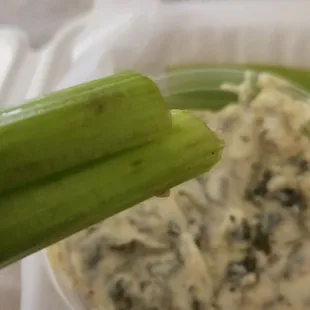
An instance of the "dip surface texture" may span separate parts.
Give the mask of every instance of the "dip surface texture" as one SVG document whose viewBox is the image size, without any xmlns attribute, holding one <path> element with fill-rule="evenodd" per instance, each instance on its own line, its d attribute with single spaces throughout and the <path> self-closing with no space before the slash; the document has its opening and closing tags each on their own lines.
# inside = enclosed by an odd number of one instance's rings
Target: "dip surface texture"
<svg viewBox="0 0 310 310">
<path fill-rule="evenodd" d="M 48 251 L 54 270 L 66 276 L 69 285 L 84 299 L 87 309 L 94 310 L 249 310 L 297 310 L 310 309 L 310 250 L 309 221 L 310 191 L 310 107 L 308 102 L 295 99 L 282 89 L 280 81 L 261 78 L 259 94 L 250 100 L 245 87 L 233 88 L 240 93 L 240 104 L 230 106 L 217 113 L 197 111 L 197 116 L 203 119 L 224 139 L 226 146 L 221 162 L 209 173 L 198 177 L 172 189 L 170 198 L 153 198 L 52 246 Z"/>
</svg>

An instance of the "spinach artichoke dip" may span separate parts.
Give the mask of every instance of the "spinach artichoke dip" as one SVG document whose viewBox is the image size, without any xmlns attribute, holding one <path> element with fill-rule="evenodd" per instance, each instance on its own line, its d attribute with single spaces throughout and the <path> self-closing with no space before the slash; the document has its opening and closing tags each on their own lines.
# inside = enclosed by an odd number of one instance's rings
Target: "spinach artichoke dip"
<svg viewBox="0 0 310 310">
<path fill-rule="evenodd" d="M 218 112 L 198 111 L 194 112 L 222 137 L 226 145 L 221 162 L 212 171 L 173 188 L 168 198 L 153 198 L 68 238 L 47 249 L 54 270 L 65 275 L 71 287 L 85 303 L 85 309 L 98 310 L 295 310 L 310 309 L 310 222 L 309 218 L 310 194 L 310 129 L 310 102 L 296 98 L 285 90 L 285 82 L 263 73 L 257 77 L 256 94 L 252 95 L 249 75 L 240 86 L 224 85 L 225 89 L 239 93 L 239 103 L 230 105 Z"/>
</svg>

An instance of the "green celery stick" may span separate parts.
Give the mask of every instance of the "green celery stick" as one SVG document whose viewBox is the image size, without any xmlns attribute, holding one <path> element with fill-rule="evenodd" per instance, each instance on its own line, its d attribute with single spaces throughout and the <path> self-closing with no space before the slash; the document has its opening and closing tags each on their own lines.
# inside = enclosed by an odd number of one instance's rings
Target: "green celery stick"
<svg viewBox="0 0 310 310">
<path fill-rule="evenodd" d="M 40 99 L 36 99 L 20 106 L 0 111 L 0 193 L 42 179 L 47 176 L 114 153 L 150 142 L 162 137 L 171 131 L 171 119 L 165 103 L 155 83 L 146 77 L 132 72 L 127 72 L 90 82 L 52 93 Z"/>
<path fill-rule="evenodd" d="M 0 266 L 4 266 L 33 252 L 51 244 L 89 226 L 105 219 L 158 193 L 164 192 L 174 186 L 198 175 L 210 169 L 220 159 L 223 143 L 208 129 L 204 123 L 185 111 L 172 111 L 172 132 L 163 138 L 137 148 L 125 151 L 109 158 L 99 160 L 73 170 L 49 177 L 45 182 L 41 182 L 0 195 Z"/>
</svg>

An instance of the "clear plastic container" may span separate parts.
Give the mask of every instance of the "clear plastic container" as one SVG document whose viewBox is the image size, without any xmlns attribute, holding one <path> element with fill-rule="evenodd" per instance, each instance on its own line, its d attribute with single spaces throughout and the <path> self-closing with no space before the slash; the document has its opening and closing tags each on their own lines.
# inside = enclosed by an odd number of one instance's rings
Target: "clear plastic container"
<svg viewBox="0 0 310 310">
<path fill-rule="evenodd" d="M 152 77 L 156 80 L 164 95 L 168 96 L 171 106 L 176 108 L 174 96 L 180 96 L 184 99 L 189 94 L 195 108 L 201 107 L 205 104 L 202 96 L 206 88 L 206 79 L 212 76 L 212 81 L 208 80 L 208 85 L 212 85 L 213 91 L 218 91 L 220 84 L 223 80 L 220 75 L 224 72 L 217 71 L 210 75 L 210 71 L 195 69 L 187 69 L 174 73 L 166 73 L 169 68 L 184 65 L 257 63 L 286 65 L 300 67 L 310 67 L 310 37 L 308 36 L 310 25 L 304 14 L 305 10 L 310 11 L 310 3 L 301 1 L 298 4 L 278 1 L 272 1 L 256 3 L 251 7 L 245 2 L 236 1 L 235 7 L 231 2 L 226 6 L 222 3 L 217 5 L 213 3 L 202 5 L 174 6 L 165 9 L 161 8 L 148 20 L 141 18 L 130 27 L 127 32 L 123 32 L 118 41 L 106 47 L 103 42 L 93 41 L 97 48 L 101 43 L 103 47 L 102 55 L 96 63 L 92 62 L 93 68 L 87 68 L 88 76 L 83 76 L 81 81 L 77 80 L 74 75 L 69 74 L 63 79 L 72 84 L 98 77 L 101 72 L 106 72 L 105 59 L 109 60 L 109 70 L 114 72 L 131 69 L 139 71 Z M 60 269 L 53 269 L 44 250 L 42 258 L 49 275 L 60 295 L 66 303 L 69 309 L 76 310 L 94 310 L 85 308 L 85 304 L 74 291 L 69 288 Z M 243 81 L 243 71 L 230 70 L 225 72 L 229 82 L 237 83 Z M 288 91 L 305 98 L 308 94 L 292 86 Z M 90 47 L 81 57 L 85 59 L 98 51 Z M 227 102 L 227 96 L 233 100 L 233 94 L 222 92 L 223 102 Z M 187 100 L 183 100 L 183 108 L 190 108 Z M 87 65 L 85 62 L 81 67 L 82 72 Z M 219 105 L 222 99 L 217 97 Z M 297 16 L 298 9 L 302 13 Z M 80 71 L 75 67 L 74 72 Z"/>
<path fill-rule="evenodd" d="M 219 88 L 223 76 L 227 77 L 224 81 L 235 83 L 242 82 L 244 78 L 244 71 L 232 70 L 227 71 L 219 70 L 185 70 L 181 72 L 163 75 L 156 80 L 163 93 L 170 102 L 172 108 L 183 108 L 192 109 L 188 104 L 187 96 L 189 93 L 193 104 L 194 110 L 207 108 L 210 102 L 214 108 L 214 102 L 210 101 L 208 94 L 208 100 L 203 100 L 202 97 L 205 91 L 220 91 Z M 62 271 L 61 265 L 51 263 L 49 254 L 51 253 L 49 249 L 45 249 L 42 253 L 42 257 L 50 279 L 61 297 L 65 302 L 68 308 L 74 310 L 95 310 L 88 307 L 85 301 L 71 286 L 66 276 Z M 283 90 L 297 98 L 303 100 L 309 100 L 309 94 L 303 90 L 293 85 L 286 85 Z M 222 104 L 227 104 L 227 100 L 231 95 L 231 99 L 235 99 L 235 94 L 222 92 L 223 96 L 215 103 Z M 169 100 L 169 97 L 174 97 L 176 94 L 182 105 L 177 104 L 175 100 Z M 212 88 L 206 88 L 206 82 Z M 183 96 L 185 93 L 185 101 Z"/>
<path fill-rule="evenodd" d="M 199 82 L 206 81 L 202 77 L 205 73 L 209 77 L 210 72 L 202 71 L 185 70 L 181 73 L 172 74 L 161 77 L 157 80 L 159 84 L 163 86 L 163 92 L 166 96 L 170 96 L 182 94 L 189 92 L 192 96 L 194 106 L 196 106 L 203 109 L 207 107 L 208 102 L 204 101 L 205 105 L 201 105 L 201 91 L 206 90 L 203 82 L 199 88 Z M 48 255 L 48 251 L 47 249 L 42 252 L 42 258 L 49 277 L 60 296 L 67 305 L 68 309 L 75 310 L 97 310 L 87 306 L 87 302 L 72 288 L 66 276 L 62 271 L 61 266 L 52 264 Z M 240 81 L 242 81 L 244 72 L 242 71 L 227 72 L 219 71 L 214 71 L 214 81 L 213 79 L 215 89 L 216 82 L 220 80 L 216 79 L 216 74 L 227 74 L 227 81 L 236 82 L 240 77 Z M 300 99 L 309 99 L 309 94 L 300 89 L 299 89 L 294 86 L 289 86 L 284 89 L 289 93 Z M 227 102 L 227 97 L 224 95 L 223 99 L 226 104 Z M 178 109 L 178 104 L 173 107 Z M 167 85 L 173 86 L 167 89 Z M 195 97 L 197 97 L 197 101 L 195 103 Z M 187 104 L 188 100 L 185 100 L 185 104 Z M 231 79 L 228 78 L 231 73 Z M 172 101 L 172 105 L 176 102 Z M 182 102 L 182 96 L 180 97 Z"/>
</svg>

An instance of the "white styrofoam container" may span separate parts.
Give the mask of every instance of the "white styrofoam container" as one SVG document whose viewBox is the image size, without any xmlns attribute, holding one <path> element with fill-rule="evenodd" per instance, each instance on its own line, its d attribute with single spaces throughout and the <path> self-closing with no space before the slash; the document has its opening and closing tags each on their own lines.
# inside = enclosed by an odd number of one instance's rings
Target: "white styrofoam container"
<svg viewBox="0 0 310 310">
<path fill-rule="evenodd" d="M 85 61 L 99 64 L 95 71 L 97 76 L 125 67 L 131 67 L 156 74 L 155 69 L 162 70 L 166 64 L 173 64 L 204 61 L 216 63 L 227 62 L 265 62 L 282 63 L 300 67 L 308 65 L 310 43 L 308 37 L 310 26 L 309 20 L 310 2 L 306 0 L 274 0 L 248 1 L 244 0 L 208 2 L 204 4 L 193 1 L 158 5 L 156 0 L 145 1 L 148 5 L 140 8 L 144 10 L 143 17 L 133 13 L 129 6 L 118 7 L 125 2 L 118 0 L 113 8 L 102 8 L 106 2 L 97 1 L 97 9 L 89 14 L 70 23 L 49 44 L 39 51 L 31 50 L 23 34 L 16 31 L 0 30 L 0 106 L 4 107 L 20 103 L 26 98 L 31 98 L 56 88 L 60 81 L 72 70 L 79 71 L 82 63 L 84 67 L 96 68 L 89 63 L 88 67 Z M 113 53 L 108 52 L 116 39 L 113 35 L 128 31 L 126 27 L 136 19 L 136 29 L 132 28 L 129 34 L 122 38 L 123 42 L 113 49 Z M 126 57 L 118 57 L 127 50 Z M 140 1 L 131 1 L 135 3 L 140 5 Z M 150 71 L 151 61 L 154 65 Z M 146 57 L 151 52 L 152 57 Z M 161 13 L 157 14 L 159 8 Z"/>
<path fill-rule="evenodd" d="M 31 51 L 22 34 L 5 31 L 0 32 L 0 53 L 2 60 L 7 59 L 0 69 L 0 106 L 5 107 L 20 103 L 26 98 L 38 96 L 43 93 L 128 69 L 136 70 L 154 77 L 162 74 L 167 66 L 188 63 L 251 63 L 256 62 L 271 63 L 310 68 L 310 22 L 309 17 L 310 1 L 274 1 L 270 0 L 252 1 L 237 1 L 221 1 L 204 3 L 168 4 L 149 3 L 148 8 L 140 8 L 142 14 L 138 15 L 128 7 L 115 11 L 94 11 L 89 15 L 70 24 L 47 46 L 39 51 Z M 36 310 L 69 309 L 75 298 L 72 294 L 63 291 L 44 257 L 44 253 L 40 252 L 22 260 L 22 303 L 21 310 Z M 76 305 L 70 309 L 78 310 Z M 55 291 L 52 295 L 52 287 Z"/>
<path fill-rule="evenodd" d="M 134 22 L 129 30 L 120 35 L 120 39 L 107 47 L 106 40 L 96 38 L 89 34 L 89 39 L 94 41 L 89 48 L 84 50 L 84 56 L 90 60 L 96 53 L 96 48 L 91 46 L 103 46 L 101 58 L 88 67 L 89 71 L 85 72 L 82 63 L 80 69 L 76 65 L 74 69 L 85 73 L 81 80 L 77 79 L 75 74 L 68 73 L 66 80 L 73 84 L 92 79 L 105 74 L 126 69 L 133 69 L 155 77 L 164 72 L 167 66 L 188 63 L 248 63 L 259 62 L 289 65 L 299 67 L 310 67 L 310 39 L 308 35 L 310 28 L 310 21 L 306 12 L 310 12 L 310 2 L 298 2 L 300 3 L 264 1 L 254 3 L 234 1 L 233 2 L 184 5 L 178 6 L 168 5 L 147 18 Z M 59 281 L 59 275 L 52 272 L 47 264 L 50 274 L 60 293 L 72 310 L 84 309 L 78 298 Z M 98 35 L 98 29 L 94 29 L 94 34 Z"/>
</svg>

